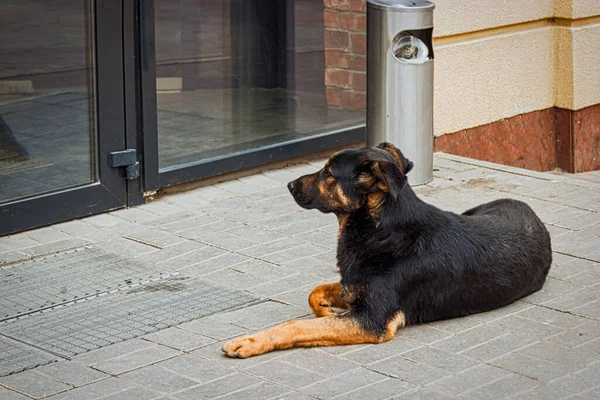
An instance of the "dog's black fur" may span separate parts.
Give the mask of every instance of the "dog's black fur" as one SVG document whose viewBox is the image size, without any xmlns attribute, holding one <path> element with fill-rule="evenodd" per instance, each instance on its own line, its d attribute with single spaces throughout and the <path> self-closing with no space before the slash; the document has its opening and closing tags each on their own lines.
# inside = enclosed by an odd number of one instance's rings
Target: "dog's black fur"
<svg viewBox="0 0 600 400">
<path fill-rule="evenodd" d="M 381 337 L 385 335 L 391 321 L 401 312 L 407 325 L 463 316 L 495 309 L 509 304 L 542 288 L 551 264 L 551 246 L 549 233 L 531 208 L 525 203 L 510 199 L 503 199 L 484 204 L 460 214 L 444 211 L 419 199 L 408 183 L 406 176 L 412 165 L 395 146 L 385 143 L 377 147 L 341 151 L 333 155 L 322 170 L 291 182 L 288 186 L 297 203 L 304 208 L 336 213 L 340 222 L 337 256 L 341 279 L 342 297 L 348 300 L 350 310 L 341 317 L 357 319 L 365 330 Z"/>
</svg>

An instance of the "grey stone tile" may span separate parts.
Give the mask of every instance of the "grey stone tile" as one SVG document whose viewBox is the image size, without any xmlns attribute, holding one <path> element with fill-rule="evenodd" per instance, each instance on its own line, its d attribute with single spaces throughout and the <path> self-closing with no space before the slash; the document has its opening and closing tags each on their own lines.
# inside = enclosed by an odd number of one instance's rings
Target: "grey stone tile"
<svg viewBox="0 0 600 400">
<path fill-rule="evenodd" d="M 501 379 L 480 387 L 471 390 L 467 392 L 462 393 L 461 397 L 469 399 L 503 398 L 506 398 L 536 386 L 537 382 L 534 380 L 520 375 L 512 374 Z"/>
<path fill-rule="evenodd" d="M 249 226 L 242 226 L 227 231 L 228 234 L 238 237 L 252 240 L 253 242 L 264 243 L 272 242 L 281 238 L 281 234 L 275 232 Z"/>
<path fill-rule="evenodd" d="M 87 240 L 93 243 L 97 243 L 118 237 L 122 234 L 115 229 L 101 228 L 89 223 L 87 223 L 81 220 L 74 220 L 61 224 L 55 225 L 54 228 L 79 238 Z"/>
<path fill-rule="evenodd" d="M 572 255 L 576 257 L 595 259 L 594 257 L 589 257 L 589 255 L 597 252 L 600 247 L 600 237 L 596 237 L 580 243 L 578 243 L 563 250 L 564 253 Z"/>
<path fill-rule="evenodd" d="M 123 255 L 128 256 L 138 256 L 157 251 L 156 247 L 140 243 L 136 241 L 124 238 L 119 238 L 104 242 L 102 242 L 96 246 L 106 251 Z"/>
<path fill-rule="evenodd" d="M 555 362 L 559 363 L 564 367 L 571 367 L 569 366 L 584 368 L 597 359 L 597 354 L 590 353 L 585 348 L 581 347 L 573 349 L 550 342 L 539 342 L 523 349 L 519 352 L 550 362 Z"/>
<path fill-rule="evenodd" d="M 269 361 L 247 369 L 246 372 L 251 375 L 297 389 L 308 385 L 314 382 L 324 379 L 325 375 L 320 374 L 316 372 L 299 367 L 291 363 L 278 359 Z"/>
<path fill-rule="evenodd" d="M 181 212 L 185 209 L 177 204 L 167 202 L 162 199 L 159 199 L 143 205 L 140 207 L 145 211 L 150 212 L 156 214 L 160 216 L 167 216 L 172 214 L 176 214 Z"/>
<path fill-rule="evenodd" d="M 16 251 L 3 251 L 5 252 L 0 252 L 0 265 L 10 264 L 27 260 L 31 258 L 31 255 Z"/>
<path fill-rule="evenodd" d="M 206 225 L 211 224 L 222 221 L 222 219 L 214 216 L 208 215 L 196 215 L 192 212 L 188 212 L 182 215 L 183 219 L 179 220 L 177 219 L 170 222 L 166 221 L 158 225 L 153 225 L 160 229 L 168 232 L 177 233 L 190 229 L 196 229 Z"/>
<path fill-rule="evenodd" d="M 588 303 L 573 309 L 573 312 L 579 315 L 582 315 L 591 318 L 600 319 L 600 301 L 596 300 L 596 301 Z"/>
<path fill-rule="evenodd" d="M 589 287 L 587 288 L 570 292 L 563 292 L 564 295 L 545 302 L 543 304 L 544 306 L 563 311 L 571 311 L 576 308 L 592 302 L 598 300 L 598 288 L 594 287 Z"/>
<path fill-rule="evenodd" d="M 548 339 L 550 341 L 567 347 L 574 348 L 597 338 L 600 337 L 600 322 L 596 321 L 590 321 L 582 325 L 580 325 Z"/>
<path fill-rule="evenodd" d="M 523 301 L 528 303 L 537 304 L 544 304 L 552 300 L 557 299 L 568 294 L 581 290 L 583 287 L 561 280 L 550 277 L 548 277 L 542 289 L 524 298 Z"/>
<path fill-rule="evenodd" d="M 539 381 L 548 382 L 571 373 L 578 371 L 580 367 L 562 363 L 558 360 L 549 361 L 540 359 L 520 352 L 513 352 L 493 360 L 489 363 L 520 375 L 526 376 Z"/>
<path fill-rule="evenodd" d="M 274 398 L 279 399 L 288 399 L 283 395 L 289 392 L 289 388 L 279 385 L 271 383 L 263 383 L 256 386 L 252 386 L 246 389 L 228 394 L 220 398 L 226 400 L 232 400 L 236 399 L 243 400 L 266 399 L 270 399 Z"/>
<path fill-rule="evenodd" d="M 207 360 L 218 365 L 220 365 L 233 370 L 239 371 L 248 369 L 271 360 L 277 359 L 299 350 L 297 349 L 282 351 L 274 351 L 255 357 L 248 358 L 246 359 L 232 358 L 227 357 L 222 351 L 222 347 L 227 341 L 223 341 L 193 351 L 192 354 Z"/>
<path fill-rule="evenodd" d="M 126 237 L 136 241 L 156 247 L 163 248 L 174 245 L 182 242 L 186 240 L 179 236 L 163 231 L 155 229 L 149 229 L 142 231 L 136 232 L 126 236 Z"/>
<path fill-rule="evenodd" d="M 328 399 L 360 388 L 387 379 L 384 375 L 359 367 L 333 377 L 314 383 L 299 390 L 302 392 L 320 399 Z"/>
<path fill-rule="evenodd" d="M 186 330 L 180 329 L 177 327 L 173 327 L 149 334 L 144 336 L 144 339 L 173 348 L 183 351 L 189 351 L 214 343 L 215 339 L 200 335 Z"/>
<path fill-rule="evenodd" d="M 263 383 L 261 380 L 241 373 L 237 373 L 212 382 L 183 391 L 174 395 L 178 399 L 187 400 L 212 399 L 216 397 L 226 395 L 226 394 Z"/>
<path fill-rule="evenodd" d="M 212 236 L 218 233 L 223 232 L 243 226 L 236 222 L 225 220 L 221 220 L 216 222 L 192 228 L 177 232 L 177 234 L 183 237 L 193 239 L 198 239 Z"/>
<path fill-rule="evenodd" d="M 64 233 L 51 227 L 44 227 L 46 228 L 41 228 L 26 232 L 25 234 L 29 237 L 38 242 L 43 244 L 52 242 L 71 238 L 71 236 Z"/>
<path fill-rule="evenodd" d="M 452 336 L 452 333 L 448 332 L 425 325 L 414 325 L 398 330 L 395 336 L 398 336 L 414 340 L 421 343 L 427 344 L 435 342 L 451 336 Z"/>
<path fill-rule="evenodd" d="M 140 385 L 160 392 L 169 394 L 189 388 L 198 384 L 197 382 L 183 377 L 180 375 L 161 368 L 156 366 L 151 365 L 120 375 L 120 379 L 128 380 Z"/>
<path fill-rule="evenodd" d="M 61 361 L 40 367 L 35 370 L 37 372 L 49 376 L 69 385 L 76 387 L 82 386 L 93 382 L 108 378 L 110 376 L 98 371 L 97 371 L 88 367 L 83 363 L 72 361 Z"/>
<path fill-rule="evenodd" d="M 396 356 L 369 365 L 369 369 L 376 371 L 401 380 L 410 382 L 417 385 L 425 385 L 429 383 L 445 377 L 451 375 L 448 371 L 424 364 L 409 360 L 401 356 Z"/>
<path fill-rule="evenodd" d="M 329 251 L 328 248 L 311 244 L 305 244 L 298 247 L 293 248 L 276 253 L 271 254 L 260 257 L 265 260 L 277 264 L 285 264 L 289 262 L 312 256 Z"/>
<path fill-rule="evenodd" d="M 400 394 L 412 390 L 416 386 L 408 382 L 392 378 L 388 378 L 368 386 L 366 386 L 354 391 L 346 393 L 336 397 L 336 399 L 365 400 L 366 399 L 381 400 L 391 398 Z"/>
<path fill-rule="evenodd" d="M 505 330 L 531 336 L 538 339 L 543 339 L 555 335 L 564 331 L 564 328 L 560 328 L 549 324 L 538 322 L 515 315 L 511 315 L 495 321 L 493 322 Z"/>
<path fill-rule="evenodd" d="M 262 260 L 249 258 L 248 257 L 247 261 L 236 264 L 233 268 L 237 271 L 263 278 L 266 281 L 275 281 L 294 274 L 298 272 L 285 266 L 276 265 Z"/>
<path fill-rule="evenodd" d="M 440 349 L 455 353 L 461 352 L 476 346 L 507 333 L 507 332 L 495 325 L 491 324 L 483 324 L 458 333 L 453 336 L 443 339 L 434 343 L 433 346 Z"/>
<path fill-rule="evenodd" d="M 571 218 L 560 221 L 556 223 L 557 226 L 573 230 L 580 230 L 587 227 L 600 223 L 600 214 L 593 212 L 588 212 Z"/>
<path fill-rule="evenodd" d="M 14 391 L 0 387 L 0 398 L 4 400 L 26 400 L 31 398 L 27 397 Z"/>
<path fill-rule="evenodd" d="M 469 316 L 467 317 L 463 317 L 437 321 L 428 324 L 428 326 L 438 329 L 450 332 L 456 334 L 468 330 L 481 324 L 482 323 L 478 320 Z"/>
<path fill-rule="evenodd" d="M 0 378 L 0 384 L 4 386 L 36 399 L 53 395 L 71 389 L 72 387 L 53 378 L 41 374 L 33 370 L 23 372 L 7 376 Z"/>
<path fill-rule="evenodd" d="M 205 264 L 211 260 L 228 253 L 228 251 L 215 247 L 202 244 L 202 247 L 196 250 L 189 252 L 178 257 L 174 257 L 164 261 L 157 263 L 157 265 L 162 267 L 166 270 L 174 270 L 181 271 L 182 274 L 186 274 L 186 268 L 203 263 L 202 268 L 196 268 L 200 269 L 206 273 L 214 271 L 225 267 L 225 265 L 210 263 L 209 265 Z"/>
<path fill-rule="evenodd" d="M 567 256 L 563 257 L 569 257 L 569 261 L 552 266 L 549 272 L 549 276 L 559 279 L 566 280 L 570 282 L 572 277 L 575 279 L 571 283 L 582 286 L 581 278 L 577 278 L 578 275 L 591 269 L 600 268 L 600 264 L 588 260 Z M 590 281 L 586 281 L 586 285 L 591 283 Z"/>
<path fill-rule="evenodd" d="M 202 276 L 207 280 L 218 284 L 236 288 L 239 289 L 243 289 L 258 285 L 265 280 L 260 277 L 238 271 L 233 268 L 224 268 Z M 189 268 L 182 271 L 184 274 Z"/>
<path fill-rule="evenodd" d="M 211 361 L 189 354 L 185 354 L 154 364 L 158 367 L 174 372 L 200 383 L 205 383 L 211 381 L 230 375 L 235 372 L 233 370 Z"/>
<path fill-rule="evenodd" d="M 401 357 L 411 360 L 446 370 L 453 373 L 459 372 L 477 365 L 477 362 L 458 355 L 441 350 L 429 347 L 421 347 L 405 353 Z"/>
<path fill-rule="evenodd" d="M 451 396 L 447 394 L 442 393 L 428 389 L 420 388 L 413 391 L 408 392 L 397 397 L 394 397 L 394 400 L 398 399 L 409 400 L 407 399 L 416 400 L 449 400 L 456 399 L 456 397 Z"/>
<path fill-rule="evenodd" d="M 587 322 L 587 320 L 583 318 L 561 312 L 543 307 L 536 306 L 520 312 L 514 315 L 541 323 L 567 329 L 576 327 Z"/>
<path fill-rule="evenodd" d="M 139 350 L 125 355 L 103 361 L 97 364 L 93 365 L 94 368 L 113 375 L 117 375 L 129 371 L 182 354 L 178 351 L 164 346 L 157 345 L 149 348 Z"/>
<path fill-rule="evenodd" d="M 251 248 L 240 251 L 241 254 L 247 255 L 253 257 L 263 257 L 267 255 L 279 252 L 301 246 L 304 243 L 301 241 L 289 238 L 282 238 L 282 239 L 265 244 L 257 245 Z"/>
<path fill-rule="evenodd" d="M 185 240 L 180 243 L 161 249 L 156 249 L 156 251 L 144 254 L 136 257 L 137 260 L 154 264 L 176 258 L 206 247 L 204 244 L 191 240 Z"/>
<path fill-rule="evenodd" d="M 103 361 L 125 355 L 137 351 L 156 346 L 155 344 L 141 339 L 134 339 L 122 342 L 106 347 L 76 356 L 72 359 L 87 366 L 99 363 Z"/>
<path fill-rule="evenodd" d="M 222 340 L 248 334 L 250 330 L 229 323 L 220 321 L 212 316 L 195 320 L 179 325 L 178 328 L 189 331 L 218 340 Z"/>
<path fill-rule="evenodd" d="M 96 382 L 50 397 L 48 399 L 57 400 L 80 400 L 97 399 L 120 393 L 123 393 L 129 389 L 131 389 L 135 386 L 133 383 L 117 378 L 110 378 Z"/>
<path fill-rule="evenodd" d="M 294 274 L 266 283 L 259 285 L 252 286 L 247 290 L 260 296 L 270 298 L 277 295 L 294 289 L 298 287 L 308 286 L 315 287 L 320 281 L 320 279 L 314 276 L 306 274 Z"/>
<path fill-rule="evenodd" d="M 510 372 L 491 365 L 481 364 L 474 367 L 456 374 L 443 378 L 432 383 L 426 387 L 453 395 L 458 395 L 475 387 L 484 385 L 499 379 L 510 374 Z"/>
<path fill-rule="evenodd" d="M 472 348 L 459 353 L 464 356 L 470 358 L 480 361 L 487 361 L 520 348 L 536 342 L 536 339 L 530 336 L 513 333 L 508 333 L 483 343 Z"/>
<path fill-rule="evenodd" d="M 595 263 L 590 263 L 591 265 L 590 269 L 587 270 L 569 278 L 567 280 L 571 283 L 585 287 L 591 287 L 597 285 L 600 280 L 600 263 L 593 262 Z"/>
<path fill-rule="evenodd" d="M 561 398 L 573 395 L 595 387 L 598 385 L 598 377 L 600 374 L 600 364 L 595 364 L 573 374 L 567 375 L 548 383 L 547 386 L 550 392 L 556 397 L 553 398 Z"/>
<path fill-rule="evenodd" d="M 19 233 L 11 235 L 8 236 L 0 237 L 0 244 L 1 244 L 9 249 L 18 250 L 29 247 L 37 246 L 41 244 L 39 241 L 35 240 L 29 236 L 24 233 Z"/>
<path fill-rule="evenodd" d="M 263 303 L 228 313 L 214 315 L 215 318 L 225 322 L 229 322 L 242 327 L 252 330 L 260 330 L 278 324 L 311 314 L 308 308 L 303 308 L 271 302 Z"/>
<path fill-rule="evenodd" d="M 202 236 L 199 240 L 210 245 L 216 246 L 232 251 L 239 251 L 254 246 L 259 242 L 243 238 L 226 233 L 222 232 L 209 235 Z"/>
<path fill-rule="evenodd" d="M 539 385 L 518 394 L 510 397 L 511 400 L 552 400 L 556 399 L 555 395 L 549 390 L 545 383 Z"/>
<path fill-rule="evenodd" d="M 90 244 L 89 241 L 77 238 L 70 238 L 68 239 L 64 239 L 28 248 L 22 249 L 22 252 L 26 253 L 33 257 L 36 257 L 44 255 L 57 253 L 59 252 L 77 248 Z"/>
<path fill-rule="evenodd" d="M 157 214 L 152 213 L 145 210 L 143 204 L 142 206 L 123 209 L 111 212 L 110 215 L 132 222 L 142 224 L 147 223 L 156 219 L 159 217 Z"/>
<path fill-rule="evenodd" d="M 357 368 L 358 364 L 340 358 L 316 348 L 314 349 L 303 349 L 285 356 L 278 360 L 289 362 L 303 368 L 329 377 L 341 374 L 343 373 Z"/>
<path fill-rule="evenodd" d="M 290 236 L 297 235 L 312 231 L 326 226 L 331 223 L 328 219 L 314 218 L 312 219 L 305 219 L 301 221 L 290 224 L 284 226 L 271 228 L 273 230 Z"/>
<path fill-rule="evenodd" d="M 375 345 L 361 345 L 356 350 L 342 354 L 341 357 L 355 362 L 362 365 L 366 365 L 395 356 L 403 354 L 407 352 L 418 348 L 422 346 L 422 344 L 406 338 L 400 337 L 395 337 L 395 338 L 387 342 Z M 343 346 L 342 348 L 355 346 Z"/>
<path fill-rule="evenodd" d="M 580 399 L 591 400 L 596 400 L 600 398 L 600 385 L 589 390 L 579 393 L 577 397 Z"/>
<path fill-rule="evenodd" d="M 580 209 L 569 207 L 565 207 L 555 210 L 542 212 L 538 212 L 538 216 L 544 223 L 560 225 L 559 222 L 579 216 L 589 213 L 588 212 Z"/>
<path fill-rule="evenodd" d="M 140 387 L 135 387 L 130 389 L 129 389 L 103 397 L 102 396 L 102 400 L 143 400 L 162 399 L 166 399 L 162 393 L 151 391 L 147 389 Z"/>
</svg>

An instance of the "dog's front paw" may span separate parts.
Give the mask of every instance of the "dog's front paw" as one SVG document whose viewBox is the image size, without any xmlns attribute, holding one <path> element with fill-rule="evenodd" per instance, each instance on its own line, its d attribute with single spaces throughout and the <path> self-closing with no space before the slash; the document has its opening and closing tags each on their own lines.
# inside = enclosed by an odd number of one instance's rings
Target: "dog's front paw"
<svg viewBox="0 0 600 400">
<path fill-rule="evenodd" d="M 271 350 L 270 344 L 253 335 L 234 339 L 228 342 L 222 347 L 222 351 L 229 357 L 245 358 L 265 353 Z"/>
</svg>

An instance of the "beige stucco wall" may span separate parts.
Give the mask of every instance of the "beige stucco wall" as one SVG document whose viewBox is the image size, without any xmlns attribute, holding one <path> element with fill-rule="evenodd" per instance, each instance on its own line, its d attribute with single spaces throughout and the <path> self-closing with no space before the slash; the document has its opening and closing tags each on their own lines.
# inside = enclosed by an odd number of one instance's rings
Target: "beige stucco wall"
<svg viewBox="0 0 600 400">
<path fill-rule="evenodd" d="M 574 110 L 600 103 L 600 0 L 480 0 L 476 2 L 465 0 L 436 0 L 434 39 L 435 53 L 435 119 L 434 132 L 436 136 L 489 123 L 523 113 L 555 106 Z"/>
</svg>

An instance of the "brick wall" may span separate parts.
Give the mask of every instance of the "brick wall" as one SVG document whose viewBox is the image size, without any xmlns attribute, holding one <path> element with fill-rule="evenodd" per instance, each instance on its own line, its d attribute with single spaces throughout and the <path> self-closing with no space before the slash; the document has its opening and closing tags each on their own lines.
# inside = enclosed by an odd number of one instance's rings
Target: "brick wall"
<svg viewBox="0 0 600 400">
<path fill-rule="evenodd" d="M 366 110 L 366 0 L 324 0 L 324 17 L 325 29 L 324 33 L 325 55 L 325 79 L 327 103 L 330 107 L 354 110 Z"/>
</svg>

